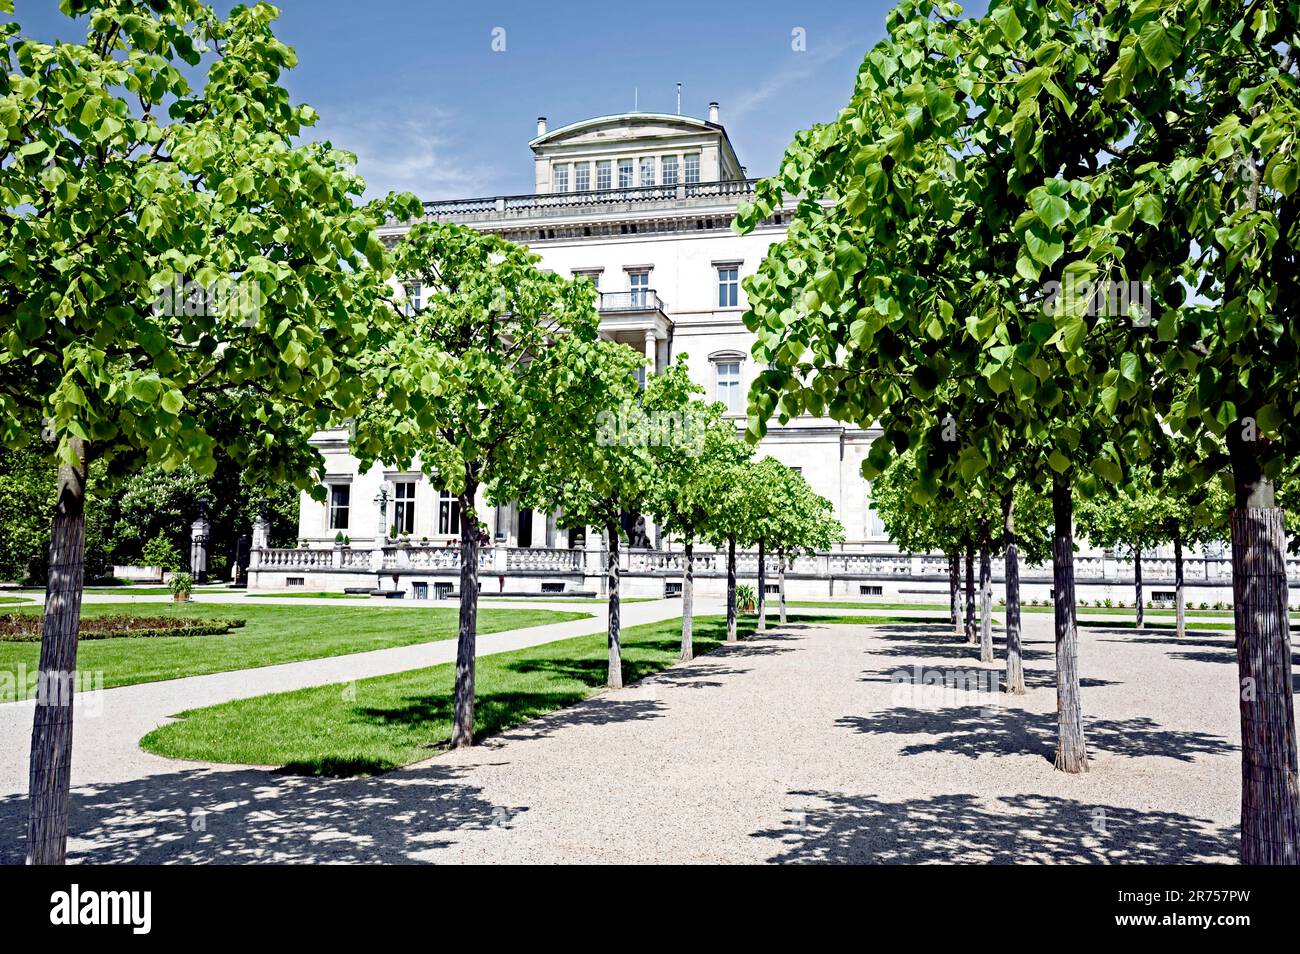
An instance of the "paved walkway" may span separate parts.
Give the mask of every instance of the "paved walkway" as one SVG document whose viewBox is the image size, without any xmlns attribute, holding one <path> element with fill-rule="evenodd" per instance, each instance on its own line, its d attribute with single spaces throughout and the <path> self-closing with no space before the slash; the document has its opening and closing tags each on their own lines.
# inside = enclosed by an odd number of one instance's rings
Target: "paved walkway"
<svg viewBox="0 0 1300 954">
<path fill-rule="evenodd" d="M 117 783 L 173 770 L 176 763 L 139 750 L 138 740 L 178 712 L 239 698 L 360 679 L 455 661 L 455 638 L 393 648 L 135 685 L 81 694 L 75 716 L 72 785 Z M 593 614 L 588 618 L 480 635 L 476 643 L 479 655 L 515 650 L 606 629 L 606 605 L 597 603 L 546 603 L 535 608 L 579 611 Z M 27 792 L 33 701 L 0 704 L 0 796 Z M 621 616 L 625 626 L 664 620 L 680 615 L 679 599 L 624 605 Z M 528 604 L 484 601 L 480 607 L 522 608 Z M 336 604 L 342 601 L 322 600 L 317 602 Z"/>
<path fill-rule="evenodd" d="M 479 745 L 371 779 L 310 779 L 258 769 L 173 762 L 123 781 L 78 786 L 74 794 L 72 858 L 97 862 L 759 862 L 763 861 L 986 862 L 1186 862 L 1233 859 L 1239 795 L 1235 658 L 1230 639 L 1088 629 L 1080 633 L 1083 697 L 1093 761 L 1087 776 L 1065 776 L 1051 765 L 1055 729 L 1051 617 L 1026 620 L 1027 696 L 1015 698 L 980 692 L 966 678 L 999 673 L 1002 665 L 982 666 L 945 625 L 903 623 L 875 626 L 799 622 L 522 726 Z M 18 860 L 22 847 L 7 839 L 20 826 L 22 799 L 0 797 L 0 860 Z M 961 688 L 937 688 L 933 678 L 961 680 Z"/>
</svg>

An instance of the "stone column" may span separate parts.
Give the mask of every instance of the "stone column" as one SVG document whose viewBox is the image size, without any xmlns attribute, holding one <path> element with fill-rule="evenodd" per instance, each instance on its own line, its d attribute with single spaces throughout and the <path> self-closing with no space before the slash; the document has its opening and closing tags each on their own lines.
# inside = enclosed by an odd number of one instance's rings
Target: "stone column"
<svg viewBox="0 0 1300 954">
<path fill-rule="evenodd" d="M 191 543 L 190 564 L 191 572 L 195 582 L 206 582 L 210 522 L 206 517 L 204 512 L 205 508 L 201 508 L 199 515 L 193 522 L 191 526 Z"/>
<path fill-rule="evenodd" d="M 645 332 L 644 345 L 644 351 L 645 357 L 649 365 L 646 372 L 647 375 L 658 373 L 657 362 L 657 349 L 655 333 L 653 329 L 647 329 Z"/>
</svg>

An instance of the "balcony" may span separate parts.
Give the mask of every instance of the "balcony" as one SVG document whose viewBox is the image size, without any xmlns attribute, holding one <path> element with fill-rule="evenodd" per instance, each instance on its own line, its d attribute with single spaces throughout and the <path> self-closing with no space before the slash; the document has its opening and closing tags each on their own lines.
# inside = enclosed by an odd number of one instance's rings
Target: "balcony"
<svg viewBox="0 0 1300 954">
<path fill-rule="evenodd" d="M 647 288 L 620 292 L 598 292 L 597 311 L 603 315 L 654 312 L 666 314 L 665 304 L 653 289 Z"/>
</svg>

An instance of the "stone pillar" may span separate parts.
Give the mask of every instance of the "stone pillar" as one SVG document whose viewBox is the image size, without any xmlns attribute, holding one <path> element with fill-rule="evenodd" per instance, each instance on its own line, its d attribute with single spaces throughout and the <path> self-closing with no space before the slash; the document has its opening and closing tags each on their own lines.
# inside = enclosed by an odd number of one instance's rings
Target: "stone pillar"
<svg viewBox="0 0 1300 954">
<path fill-rule="evenodd" d="M 255 551 L 269 548 L 270 522 L 264 514 L 259 513 L 253 523 L 251 542 L 251 549 Z"/>
<path fill-rule="evenodd" d="M 546 512 L 545 519 L 545 547 L 550 548 L 556 548 L 558 545 L 557 533 L 558 535 L 558 526 L 557 511 L 552 510 Z"/>
<path fill-rule="evenodd" d="M 191 542 L 190 563 L 191 573 L 194 578 L 195 582 L 206 582 L 206 578 L 208 558 L 208 543 L 210 528 L 210 522 L 205 515 L 205 508 L 201 508 L 199 515 L 193 522 L 191 526 Z"/>
<path fill-rule="evenodd" d="M 506 507 L 505 519 L 506 527 L 506 538 L 505 542 L 508 547 L 518 547 L 518 538 L 519 524 L 518 520 L 519 510 L 516 502 L 512 501 Z"/>
<path fill-rule="evenodd" d="M 644 351 L 645 357 L 648 363 L 647 375 L 658 373 L 657 362 L 657 349 L 655 333 L 653 329 L 649 329 L 645 331 L 644 346 Z"/>
</svg>

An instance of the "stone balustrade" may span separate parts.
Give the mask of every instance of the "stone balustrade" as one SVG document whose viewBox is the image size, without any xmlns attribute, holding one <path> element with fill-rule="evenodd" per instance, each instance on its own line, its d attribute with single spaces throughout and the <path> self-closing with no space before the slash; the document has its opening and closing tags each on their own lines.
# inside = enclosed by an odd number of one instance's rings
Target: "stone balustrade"
<svg viewBox="0 0 1300 954">
<path fill-rule="evenodd" d="M 460 550 L 452 547 L 391 544 L 378 548 L 256 548 L 251 553 L 250 570 L 288 571 L 335 571 L 357 573 L 403 572 L 447 574 L 460 570 Z M 816 578 L 846 577 L 885 580 L 948 579 L 947 557 L 933 554 L 898 554 L 836 551 L 831 553 L 799 554 L 787 558 L 788 574 Z M 480 570 L 491 573 L 524 572 L 579 575 L 605 571 L 604 556 L 588 565 L 582 549 L 497 546 L 479 550 Z M 669 576 L 685 570 L 682 550 L 624 550 L 620 551 L 620 570 L 631 575 Z M 1074 571 L 1077 582 L 1120 582 L 1134 580 L 1133 560 L 1076 554 Z M 1231 560 L 1224 557 L 1185 557 L 1183 578 L 1188 582 L 1230 583 L 1232 575 Z M 1167 557 L 1145 557 L 1142 562 L 1143 581 L 1150 586 L 1174 582 L 1176 561 Z M 726 573 L 726 553 L 703 549 L 695 554 L 695 573 L 703 575 Z M 758 555 L 755 551 L 737 552 L 737 573 L 751 578 L 757 574 Z M 1025 581 L 1051 580 L 1051 565 L 1031 566 L 1021 563 L 1020 574 Z M 774 577 L 780 570 L 781 556 L 766 554 L 767 574 Z M 993 578 L 1004 578 L 1004 560 L 998 555 L 990 561 Z M 1288 576 L 1300 581 L 1300 558 L 1287 558 Z"/>
</svg>

